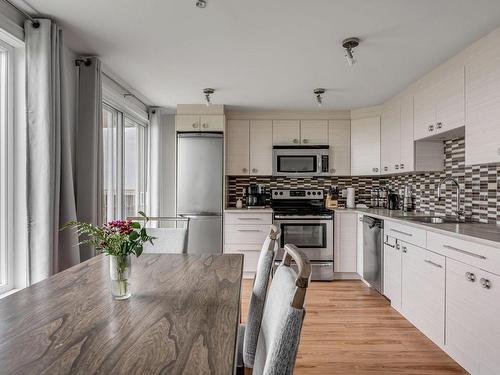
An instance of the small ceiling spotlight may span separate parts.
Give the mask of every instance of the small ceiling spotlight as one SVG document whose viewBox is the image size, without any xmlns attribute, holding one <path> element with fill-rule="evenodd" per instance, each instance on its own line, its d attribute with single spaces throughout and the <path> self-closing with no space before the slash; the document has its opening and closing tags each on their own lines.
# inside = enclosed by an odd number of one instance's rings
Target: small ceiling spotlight
<svg viewBox="0 0 500 375">
<path fill-rule="evenodd" d="M 345 39 L 342 43 L 342 45 L 345 50 L 345 55 L 346 59 L 349 64 L 349 65 L 353 65 L 357 62 L 356 61 L 353 54 L 353 49 L 357 47 L 358 46 L 360 41 L 359 38 L 353 37 Z"/>
<path fill-rule="evenodd" d="M 197 0 L 196 3 L 196 7 L 203 9 L 204 8 L 207 6 L 207 1 L 205 0 Z"/>
<path fill-rule="evenodd" d="M 325 92 L 326 90 L 322 88 L 317 88 L 316 90 L 315 88 L 313 92 L 316 98 L 317 105 L 320 107 L 322 106 L 323 97 L 322 96 Z"/>
<path fill-rule="evenodd" d="M 210 106 L 211 104 L 211 100 L 210 95 L 214 94 L 215 90 L 212 88 L 206 88 L 202 90 L 204 91 L 203 92 L 205 97 L 205 102 L 207 106 Z"/>
</svg>

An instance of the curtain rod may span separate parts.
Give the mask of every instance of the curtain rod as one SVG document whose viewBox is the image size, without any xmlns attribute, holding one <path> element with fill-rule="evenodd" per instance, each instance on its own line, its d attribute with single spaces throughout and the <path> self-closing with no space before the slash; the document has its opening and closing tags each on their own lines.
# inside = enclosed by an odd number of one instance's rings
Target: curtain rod
<svg viewBox="0 0 500 375">
<path fill-rule="evenodd" d="M 32 26 L 37 29 L 40 25 L 39 21 L 38 21 L 28 13 L 25 11 L 21 9 L 10 1 L 8 0 L 1 0 L 4 2 L 8 4 L 19 12 L 32 22 Z"/>
<path fill-rule="evenodd" d="M 131 97 L 135 98 L 135 99 L 141 103 L 149 110 L 150 106 L 145 103 L 134 94 L 132 93 L 119 82 L 117 81 L 112 77 L 104 72 L 101 73 L 101 74 L 116 84 L 122 88 L 125 92 L 123 95 L 124 98 Z"/>
</svg>

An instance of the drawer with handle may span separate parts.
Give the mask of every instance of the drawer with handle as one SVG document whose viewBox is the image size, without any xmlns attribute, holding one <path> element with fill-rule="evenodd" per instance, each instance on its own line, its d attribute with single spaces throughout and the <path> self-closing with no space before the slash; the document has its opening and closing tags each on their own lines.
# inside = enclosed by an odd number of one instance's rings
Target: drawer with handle
<svg viewBox="0 0 500 375">
<path fill-rule="evenodd" d="M 464 240 L 436 233 L 429 231 L 427 235 L 428 249 L 439 253 L 448 257 L 477 267 L 496 274 L 500 274 L 500 248 L 493 247 Z"/>
<path fill-rule="evenodd" d="M 226 212 L 224 217 L 226 225 L 231 225 L 235 224 L 239 225 L 254 224 L 272 224 L 272 212 L 266 213 L 259 213 L 249 211 L 251 212 Z"/>
<path fill-rule="evenodd" d="M 224 240 L 225 244 L 258 244 L 262 245 L 268 234 L 270 229 L 268 225 L 258 225 L 252 224 L 250 225 L 224 225 L 225 233 Z"/>
<path fill-rule="evenodd" d="M 422 229 L 409 226 L 388 220 L 385 220 L 384 227 L 384 234 L 417 246 L 424 248 L 426 247 L 426 231 Z"/>
</svg>

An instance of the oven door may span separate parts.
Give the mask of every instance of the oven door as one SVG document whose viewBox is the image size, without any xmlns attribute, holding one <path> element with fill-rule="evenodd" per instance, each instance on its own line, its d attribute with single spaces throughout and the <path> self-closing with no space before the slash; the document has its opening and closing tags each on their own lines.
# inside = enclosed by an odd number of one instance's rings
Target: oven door
<svg viewBox="0 0 500 375">
<path fill-rule="evenodd" d="M 311 261 L 333 261 L 333 220 L 324 219 L 292 220 L 281 220 L 274 220 L 274 224 L 278 226 L 281 231 L 280 248 L 277 255 L 277 260 L 281 260 L 283 256 L 283 249 L 286 244 L 293 244 L 304 251 Z"/>
</svg>

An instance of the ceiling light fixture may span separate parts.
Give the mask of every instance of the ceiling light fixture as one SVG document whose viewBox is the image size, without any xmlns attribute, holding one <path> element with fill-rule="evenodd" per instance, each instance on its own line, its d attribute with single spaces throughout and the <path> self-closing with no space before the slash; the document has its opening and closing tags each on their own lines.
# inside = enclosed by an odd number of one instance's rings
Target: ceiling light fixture
<svg viewBox="0 0 500 375">
<path fill-rule="evenodd" d="M 357 47 L 358 46 L 360 41 L 359 38 L 353 37 L 345 39 L 342 43 L 342 45 L 345 50 L 345 55 L 346 59 L 349 64 L 349 65 L 353 65 L 357 62 L 356 61 L 353 54 L 353 49 Z"/>
<path fill-rule="evenodd" d="M 211 104 L 211 100 L 210 95 L 214 94 L 215 90 L 212 88 L 206 88 L 202 90 L 204 91 L 203 92 L 205 97 L 205 102 L 207 106 L 210 106 Z"/>
<path fill-rule="evenodd" d="M 316 90 L 315 88 L 313 92 L 316 98 L 317 105 L 320 107 L 322 106 L 322 102 L 323 100 L 322 96 L 325 92 L 326 90 L 322 88 L 317 88 Z"/>
<path fill-rule="evenodd" d="M 207 1 L 205 0 L 197 0 L 196 3 L 196 7 L 203 9 L 204 8 L 207 6 Z"/>
</svg>

